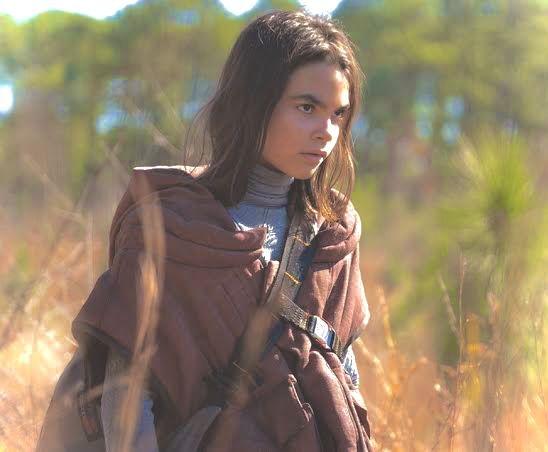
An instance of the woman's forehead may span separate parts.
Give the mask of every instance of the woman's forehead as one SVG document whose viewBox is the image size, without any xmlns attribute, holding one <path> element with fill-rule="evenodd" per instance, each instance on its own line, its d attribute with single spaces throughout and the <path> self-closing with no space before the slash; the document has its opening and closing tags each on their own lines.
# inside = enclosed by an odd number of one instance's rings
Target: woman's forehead
<svg viewBox="0 0 548 452">
<path fill-rule="evenodd" d="M 316 101 L 312 103 L 329 105 L 333 105 L 338 108 L 349 104 L 349 85 L 348 80 L 343 70 L 337 65 L 324 62 L 306 64 L 296 69 L 291 75 L 284 91 L 284 97 L 291 98 L 308 98 Z"/>
</svg>

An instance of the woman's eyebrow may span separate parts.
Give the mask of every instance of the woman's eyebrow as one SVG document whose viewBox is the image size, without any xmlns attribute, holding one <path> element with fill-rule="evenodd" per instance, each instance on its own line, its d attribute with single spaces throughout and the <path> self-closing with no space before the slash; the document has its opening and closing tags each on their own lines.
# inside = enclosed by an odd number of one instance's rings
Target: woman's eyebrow
<svg viewBox="0 0 548 452">
<path fill-rule="evenodd" d="M 302 94 L 299 94 L 291 96 L 290 95 L 290 99 L 295 100 L 300 100 L 305 101 L 311 104 L 317 105 L 322 108 L 327 108 L 325 103 L 312 94 L 306 93 Z M 345 110 L 349 108 L 351 106 L 348 104 L 344 105 L 343 105 L 336 109 L 337 110 Z"/>
</svg>

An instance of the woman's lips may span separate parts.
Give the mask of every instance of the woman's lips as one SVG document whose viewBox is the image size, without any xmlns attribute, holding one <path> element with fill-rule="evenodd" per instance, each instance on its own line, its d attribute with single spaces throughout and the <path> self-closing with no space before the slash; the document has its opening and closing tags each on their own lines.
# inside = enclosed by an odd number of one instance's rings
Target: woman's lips
<svg viewBox="0 0 548 452">
<path fill-rule="evenodd" d="M 321 161 L 325 156 L 323 153 L 302 153 L 301 155 L 308 161 L 312 163 L 317 163 Z"/>
</svg>

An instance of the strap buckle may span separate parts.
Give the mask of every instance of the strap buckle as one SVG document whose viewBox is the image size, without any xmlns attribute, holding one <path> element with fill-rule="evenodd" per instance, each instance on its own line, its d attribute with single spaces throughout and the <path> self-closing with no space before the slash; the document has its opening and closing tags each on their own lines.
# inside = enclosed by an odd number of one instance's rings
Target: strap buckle
<svg viewBox="0 0 548 452">
<path fill-rule="evenodd" d="M 324 347 L 328 348 L 332 348 L 334 335 L 333 331 L 330 327 L 327 322 L 320 317 L 315 315 L 310 315 L 306 330 L 312 337 Z"/>
</svg>

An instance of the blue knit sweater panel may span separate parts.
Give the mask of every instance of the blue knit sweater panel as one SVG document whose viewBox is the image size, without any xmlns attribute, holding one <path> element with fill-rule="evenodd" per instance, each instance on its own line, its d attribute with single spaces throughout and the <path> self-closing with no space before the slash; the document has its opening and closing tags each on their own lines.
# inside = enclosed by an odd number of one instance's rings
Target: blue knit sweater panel
<svg viewBox="0 0 548 452">
<path fill-rule="evenodd" d="M 267 233 L 263 247 L 262 254 L 264 262 L 272 260 L 279 261 L 282 254 L 289 225 L 287 212 L 288 196 L 291 185 L 294 179 L 280 172 L 267 168 L 262 165 L 257 165 L 251 172 L 246 193 L 240 203 L 233 207 L 227 208 L 236 225 L 241 230 L 248 230 L 262 226 L 267 228 Z"/>
</svg>

